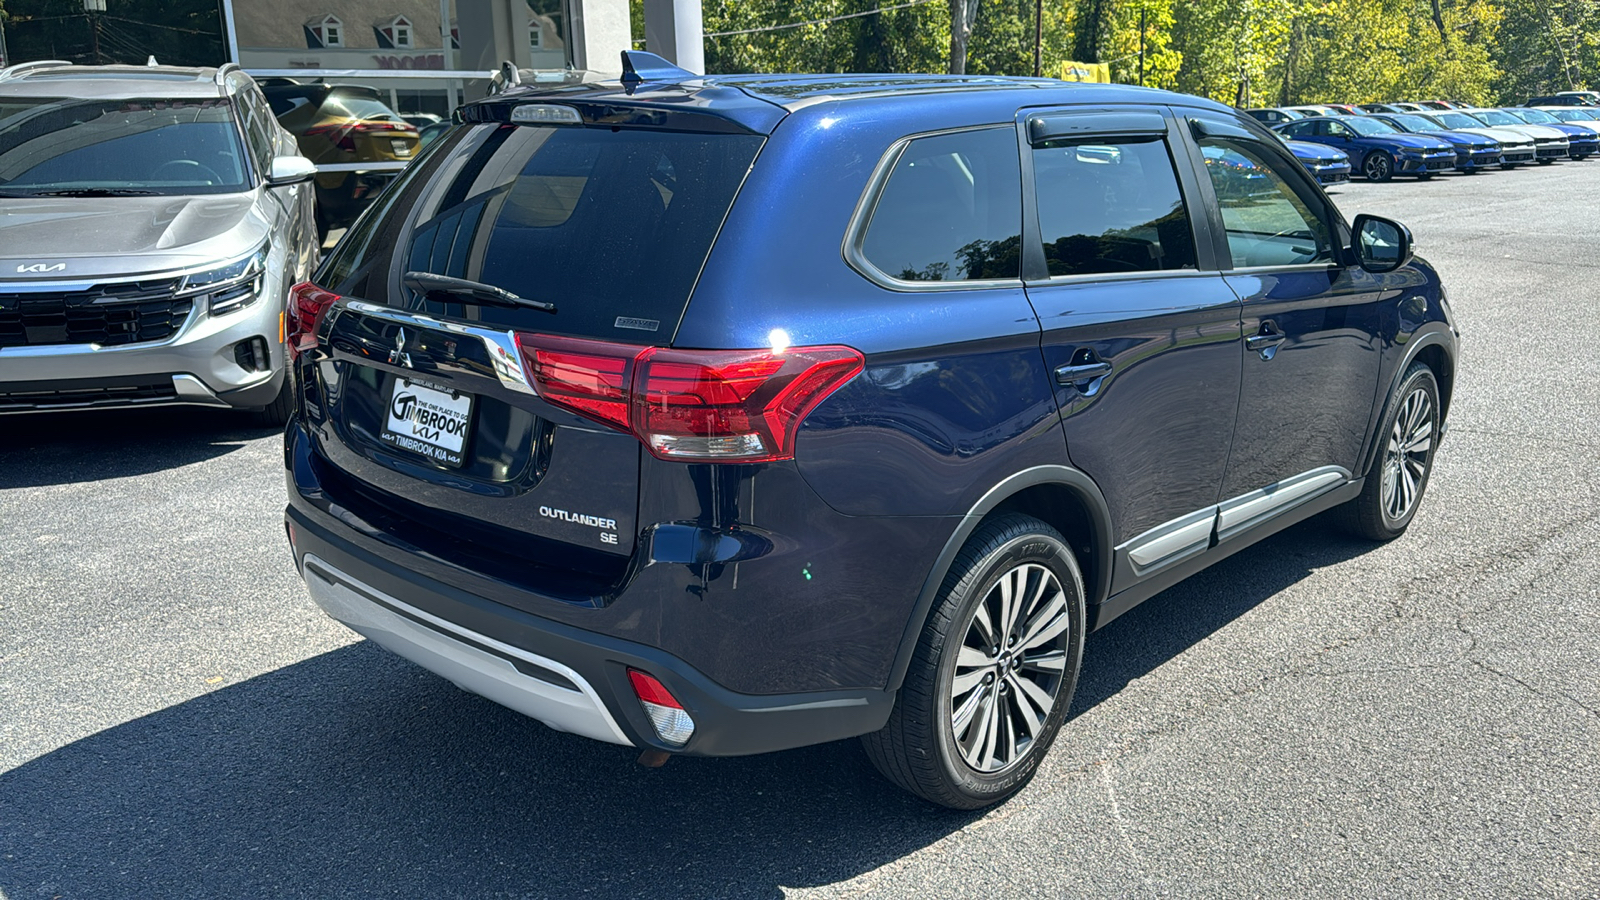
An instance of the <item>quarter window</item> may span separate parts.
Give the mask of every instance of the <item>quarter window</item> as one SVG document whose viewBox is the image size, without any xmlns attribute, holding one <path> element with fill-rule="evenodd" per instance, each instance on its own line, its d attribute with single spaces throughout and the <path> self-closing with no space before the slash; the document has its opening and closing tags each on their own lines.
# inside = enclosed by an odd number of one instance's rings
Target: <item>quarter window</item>
<svg viewBox="0 0 1600 900">
<path fill-rule="evenodd" d="M 1020 169 L 1015 132 L 1010 126 L 914 139 L 900 154 L 876 204 L 861 244 L 861 253 L 875 268 L 897 280 L 917 282 L 949 282 L 1020 278 Z"/>
<path fill-rule="evenodd" d="M 1034 177 L 1041 241 L 1050 276 L 1059 276 L 1192 269 L 1198 266 L 1190 220 L 1168 149 L 1161 139 L 1140 140 L 1120 138 L 1048 143 L 1033 150 Z"/>
<path fill-rule="evenodd" d="M 1325 220 L 1280 172 L 1281 161 L 1269 160 L 1263 148 L 1244 141 L 1211 138 L 1201 143 L 1206 169 L 1218 199 L 1234 268 L 1307 264 L 1333 261 L 1333 241 Z"/>
</svg>

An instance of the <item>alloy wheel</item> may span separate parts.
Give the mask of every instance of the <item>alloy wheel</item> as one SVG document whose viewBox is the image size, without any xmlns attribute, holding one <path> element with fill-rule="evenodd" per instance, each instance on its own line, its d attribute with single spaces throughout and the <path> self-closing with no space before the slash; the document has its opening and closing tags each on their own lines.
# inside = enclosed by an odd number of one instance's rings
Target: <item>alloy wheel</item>
<svg viewBox="0 0 1600 900">
<path fill-rule="evenodd" d="M 1390 175 L 1392 167 L 1390 159 L 1386 154 L 1379 152 L 1368 155 L 1364 163 L 1363 170 L 1368 180 L 1375 181 L 1386 180 Z"/>
<path fill-rule="evenodd" d="M 956 745 L 963 761 L 975 771 L 990 774 L 1002 771 L 1022 760 L 1042 732 L 1062 686 L 1070 635 L 1069 603 L 1055 574 L 1046 566 L 1031 562 L 1019 564 L 1004 573 L 973 610 L 955 660 L 950 692 L 951 726 Z"/>
<path fill-rule="evenodd" d="M 1388 520 L 1397 522 L 1405 520 L 1417 503 L 1430 460 L 1434 430 L 1433 403 L 1427 391 L 1419 388 L 1410 393 L 1403 401 L 1388 440 L 1383 470 L 1382 493 L 1382 509 Z"/>
</svg>

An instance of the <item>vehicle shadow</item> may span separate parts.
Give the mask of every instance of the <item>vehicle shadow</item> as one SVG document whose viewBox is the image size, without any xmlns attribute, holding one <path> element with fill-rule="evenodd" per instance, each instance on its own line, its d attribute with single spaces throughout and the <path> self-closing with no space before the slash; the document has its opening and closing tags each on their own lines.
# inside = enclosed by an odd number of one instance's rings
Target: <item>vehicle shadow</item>
<svg viewBox="0 0 1600 900">
<path fill-rule="evenodd" d="M 44 486 L 149 474 L 217 458 L 241 448 L 246 441 L 272 435 L 277 429 L 253 427 L 243 413 L 230 410 L 176 407 L 0 416 L 0 489 Z"/>
<path fill-rule="evenodd" d="M 1121 689 L 1319 569 L 1352 559 L 1380 545 L 1342 534 L 1326 512 L 1291 527 L 1191 577 L 1148 600 L 1088 637 L 1077 692 L 1070 716 L 1075 716 L 1117 694 Z"/>
<path fill-rule="evenodd" d="M 853 740 L 758 757 L 711 760 L 676 758 L 654 771 L 634 765 L 634 752 L 559 733 L 456 688 L 366 643 L 356 643 L 102 731 L 0 774 L 0 896 L 127 897 L 379 896 L 486 897 L 781 896 L 783 888 L 834 885 L 930 846 L 982 815 L 933 809 L 878 778 Z M 1153 599 L 1091 638 L 1075 711 L 1091 707 L 1321 566 L 1351 558 L 1371 546 L 1333 536 L 1314 520 L 1245 551 Z"/>
</svg>

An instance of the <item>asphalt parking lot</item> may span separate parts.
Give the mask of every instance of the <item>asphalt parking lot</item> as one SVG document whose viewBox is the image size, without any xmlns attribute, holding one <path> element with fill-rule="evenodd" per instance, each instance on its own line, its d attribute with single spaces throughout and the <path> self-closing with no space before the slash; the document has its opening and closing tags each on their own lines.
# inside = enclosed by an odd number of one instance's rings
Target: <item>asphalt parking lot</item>
<svg viewBox="0 0 1600 900">
<path fill-rule="evenodd" d="M 0 900 L 139 897 L 1126 896 L 1600 896 L 1600 349 L 1596 277 L 1600 272 L 1600 160 L 1544 168 L 1335 189 L 1341 207 L 1399 217 L 1446 279 L 1464 336 L 1456 399 L 1428 497 L 1407 537 L 1380 548 L 1354 541 L 1311 519 L 1158 596 L 1091 638 L 1073 716 L 1033 785 L 1004 807 L 973 815 L 932 809 L 881 782 L 853 742 L 736 760 L 675 759 L 659 771 L 639 768 L 625 750 L 553 732 L 357 640 L 310 604 L 282 538 L 281 440 L 222 413 L 177 410 L 0 420 Z"/>
</svg>

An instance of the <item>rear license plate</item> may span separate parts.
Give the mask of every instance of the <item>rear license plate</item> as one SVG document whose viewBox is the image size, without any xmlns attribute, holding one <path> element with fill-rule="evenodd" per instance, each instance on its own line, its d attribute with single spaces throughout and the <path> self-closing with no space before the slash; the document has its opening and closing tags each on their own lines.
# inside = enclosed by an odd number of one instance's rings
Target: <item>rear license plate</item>
<svg viewBox="0 0 1600 900">
<path fill-rule="evenodd" d="M 393 151 L 397 156 L 406 157 L 410 156 L 412 151 L 410 143 L 403 139 L 391 139 L 391 146 Z"/>
<path fill-rule="evenodd" d="M 431 459 L 446 466 L 460 467 L 464 460 L 463 452 L 470 422 L 473 399 L 471 395 L 440 388 L 398 377 L 393 384 L 386 423 L 380 434 L 380 439 L 393 446 Z"/>
</svg>

